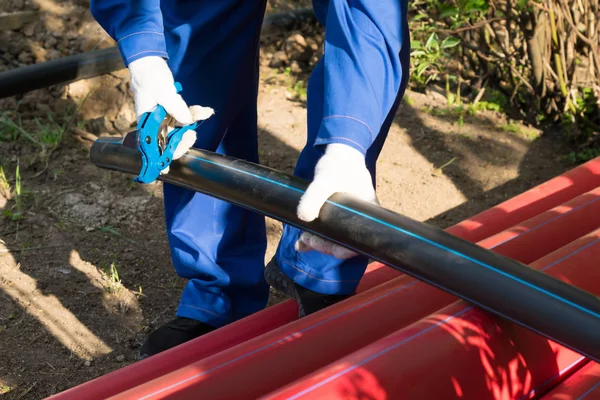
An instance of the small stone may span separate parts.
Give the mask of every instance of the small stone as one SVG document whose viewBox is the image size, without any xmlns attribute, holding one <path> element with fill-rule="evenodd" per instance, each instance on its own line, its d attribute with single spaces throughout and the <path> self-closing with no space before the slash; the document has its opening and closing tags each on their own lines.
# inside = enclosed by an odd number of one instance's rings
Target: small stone
<svg viewBox="0 0 600 400">
<path fill-rule="evenodd" d="M 64 35 L 66 29 L 65 20 L 62 18 L 48 13 L 45 17 L 44 21 L 45 27 L 48 32 L 59 32 Z"/>
<path fill-rule="evenodd" d="M 117 115 L 115 122 L 114 120 L 114 125 L 117 130 L 122 133 L 127 133 L 130 129 L 131 125 L 136 122 L 136 116 L 134 106 L 132 101 L 130 102 L 124 102 L 122 107 L 120 111 Z"/>
<path fill-rule="evenodd" d="M 73 206 L 73 205 L 81 203 L 83 201 L 84 197 L 83 195 L 76 193 L 68 193 L 70 194 L 66 194 L 63 200 L 64 204 L 68 206 Z"/>
<path fill-rule="evenodd" d="M 305 38 L 301 34 L 296 33 L 288 38 L 284 43 L 284 50 L 288 57 L 292 60 L 305 61 L 309 61 L 313 53 L 313 51 L 309 46 Z"/>
<path fill-rule="evenodd" d="M 58 270 L 56 271 L 65 275 L 67 275 L 71 274 L 72 271 L 70 269 L 62 267 L 60 267 L 55 270 Z"/>
<path fill-rule="evenodd" d="M 107 117 L 100 117 L 89 120 L 86 124 L 90 132 L 97 135 L 112 130 L 112 127 Z"/>
<path fill-rule="evenodd" d="M 66 35 L 66 39 L 72 40 L 73 39 L 79 38 L 80 36 L 76 31 L 72 30 L 73 31 L 67 31 Z"/>
<path fill-rule="evenodd" d="M 30 37 L 34 35 L 35 28 L 34 24 L 27 24 L 23 29 L 23 34 L 28 37 Z"/>
<path fill-rule="evenodd" d="M 285 66 L 289 61 L 288 57 L 284 51 L 277 51 L 279 52 L 274 53 L 272 58 L 269 64 L 269 67 L 273 68 L 277 68 Z"/>
<path fill-rule="evenodd" d="M 47 48 L 52 48 L 56 46 L 58 42 L 58 41 L 54 36 L 50 36 L 45 40 L 44 45 Z"/>
<path fill-rule="evenodd" d="M 317 52 L 319 50 L 319 46 L 316 40 L 310 37 L 306 37 L 306 42 L 308 46 L 313 52 Z"/>
<path fill-rule="evenodd" d="M 46 53 L 46 59 L 48 60 L 52 60 L 60 58 L 63 56 L 62 53 L 57 50 L 53 49 L 48 49 Z"/>
<path fill-rule="evenodd" d="M 23 51 L 19 54 L 18 59 L 18 61 L 24 64 L 28 64 L 33 62 L 33 58 L 31 54 L 25 51 Z"/>
<path fill-rule="evenodd" d="M 260 58 L 260 62 L 262 66 L 269 66 L 270 63 L 273 58 L 273 53 L 271 52 L 262 51 L 262 49 L 261 48 Z"/>
<path fill-rule="evenodd" d="M 23 46 L 22 47 L 22 42 L 17 40 L 13 40 L 7 39 L 5 43 L 7 47 L 7 52 L 13 55 L 14 56 L 18 56 L 22 50 Z"/>
<path fill-rule="evenodd" d="M 310 66 L 313 67 L 319 62 L 320 58 L 316 54 L 312 56 L 309 63 Z"/>
<path fill-rule="evenodd" d="M 123 362 L 125 361 L 125 357 L 124 355 L 120 355 L 116 357 L 116 360 L 119 362 Z"/>
<path fill-rule="evenodd" d="M 41 62 L 46 61 L 46 50 L 42 47 L 36 44 L 30 46 L 30 49 L 32 53 L 34 61 L 37 63 L 37 62 Z"/>
<path fill-rule="evenodd" d="M 88 360 L 87 360 L 84 362 L 84 366 L 89 367 L 91 366 L 91 362 Z"/>
<path fill-rule="evenodd" d="M 291 72 L 296 74 L 301 72 L 302 70 L 302 69 L 297 61 L 293 61 L 290 65 L 290 70 Z"/>
<path fill-rule="evenodd" d="M 56 48 L 64 54 L 69 52 L 66 50 L 68 50 L 69 44 L 67 40 L 64 40 L 59 43 L 58 44 Z"/>
</svg>

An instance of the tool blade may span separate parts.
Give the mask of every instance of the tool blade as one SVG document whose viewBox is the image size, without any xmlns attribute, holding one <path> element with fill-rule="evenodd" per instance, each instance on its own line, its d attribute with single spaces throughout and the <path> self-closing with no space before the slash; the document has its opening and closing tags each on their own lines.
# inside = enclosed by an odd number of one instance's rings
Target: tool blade
<svg viewBox="0 0 600 400">
<path fill-rule="evenodd" d="M 137 130 L 135 130 L 127 133 L 123 139 L 123 145 L 130 148 L 137 149 L 138 147 L 138 134 Z"/>
</svg>

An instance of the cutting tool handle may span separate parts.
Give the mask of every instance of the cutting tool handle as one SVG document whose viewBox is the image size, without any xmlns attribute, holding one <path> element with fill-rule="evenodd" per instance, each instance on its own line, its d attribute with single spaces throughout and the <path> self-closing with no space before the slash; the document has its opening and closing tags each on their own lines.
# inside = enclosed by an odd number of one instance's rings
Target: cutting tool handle
<svg viewBox="0 0 600 400">
<path fill-rule="evenodd" d="M 153 182 L 159 177 L 160 173 L 172 163 L 173 155 L 185 132 L 196 129 L 198 122 L 180 127 L 176 127 L 168 133 L 165 143 L 165 148 L 162 149 L 159 142 L 159 137 L 161 126 L 167 116 L 167 111 L 159 104 L 150 112 L 144 113 L 141 117 L 137 126 L 137 148 L 140 152 L 142 156 L 142 166 L 139 175 L 133 179 L 135 182 L 147 184 Z M 177 81 L 175 84 L 176 92 L 178 93 L 183 89 Z"/>
</svg>

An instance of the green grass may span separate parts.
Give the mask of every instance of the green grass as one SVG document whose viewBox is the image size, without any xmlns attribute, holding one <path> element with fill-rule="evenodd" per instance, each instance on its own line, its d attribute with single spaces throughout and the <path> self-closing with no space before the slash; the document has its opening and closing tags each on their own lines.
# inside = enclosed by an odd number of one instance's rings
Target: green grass
<svg viewBox="0 0 600 400">
<path fill-rule="evenodd" d="M 1 385 L 0 386 L 0 394 L 6 394 L 13 390 L 13 388 L 7 385 L 3 384 Z"/>
<path fill-rule="evenodd" d="M 63 141 L 66 128 L 58 124 L 53 118 L 50 113 L 45 121 L 38 118 L 33 119 L 33 125 L 25 127 L 20 118 L 21 117 L 11 118 L 8 113 L 0 113 L 0 140 L 13 142 L 22 141 L 33 146 L 36 150 L 36 156 L 43 162 L 47 162 L 50 156 L 59 146 Z"/>
<path fill-rule="evenodd" d="M 24 197 L 25 193 L 23 189 L 20 171 L 20 165 L 17 163 L 15 174 L 15 181 L 14 185 L 11 185 L 5 173 L 4 168 L 0 165 L 0 189 L 7 198 L 14 200 L 13 207 L 3 209 L 3 215 L 13 221 L 24 219 L 25 203 Z"/>
<path fill-rule="evenodd" d="M 588 148 L 581 151 L 575 152 L 571 152 L 564 157 L 570 162 L 575 163 L 583 163 L 593 159 L 600 156 L 600 148 Z"/>
<path fill-rule="evenodd" d="M 113 261 L 108 267 L 102 265 L 102 270 L 108 283 L 105 287 L 105 289 L 108 293 L 115 294 L 119 292 L 123 289 L 123 286 L 120 279 L 118 269 Z"/>
<path fill-rule="evenodd" d="M 517 133 L 521 133 L 521 127 L 518 125 L 513 123 L 509 123 L 509 124 L 502 125 L 500 128 L 504 131 L 506 132 Z"/>
<path fill-rule="evenodd" d="M 513 133 L 519 136 L 531 141 L 536 139 L 540 136 L 539 132 L 533 129 L 526 129 L 522 126 L 514 123 L 510 123 L 500 126 L 500 129 L 506 132 Z"/>
</svg>

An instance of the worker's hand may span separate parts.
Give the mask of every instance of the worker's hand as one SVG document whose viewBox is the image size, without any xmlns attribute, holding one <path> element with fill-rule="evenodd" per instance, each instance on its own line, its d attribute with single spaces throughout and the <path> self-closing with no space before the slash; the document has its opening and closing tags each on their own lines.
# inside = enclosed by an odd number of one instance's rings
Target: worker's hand
<svg viewBox="0 0 600 400">
<path fill-rule="evenodd" d="M 198 106 L 189 107 L 180 95 L 176 91 L 174 79 L 166 61 L 162 57 L 154 56 L 148 56 L 136 60 L 129 64 L 128 68 L 130 73 L 131 87 L 134 97 L 135 110 L 138 120 L 143 113 L 151 112 L 159 103 L 174 120 L 174 124 L 181 126 L 190 124 L 196 121 L 206 119 L 211 116 L 214 112 L 211 108 Z M 184 134 L 174 153 L 173 159 L 178 159 L 192 147 L 196 140 L 196 131 L 188 130 Z"/>
<path fill-rule="evenodd" d="M 328 144 L 325 153 L 317 163 L 313 181 L 309 186 L 300 201 L 297 211 L 299 219 L 308 222 L 318 218 L 320 210 L 327 200 L 335 193 L 346 193 L 359 199 L 379 204 L 376 195 L 371 176 L 366 166 L 364 155 L 352 147 L 342 144 Z M 295 245 L 296 250 L 300 252 L 314 250 L 342 259 L 346 259 L 356 256 L 355 252 L 306 232 L 305 231 Z"/>
<path fill-rule="evenodd" d="M 196 132 L 191 130 L 184 132 L 181 140 L 173 154 L 173 160 L 176 160 L 185 154 L 193 145 L 196 139 Z M 213 108 L 198 106 L 192 106 L 188 109 L 191 113 L 193 122 L 195 122 L 207 119 L 214 114 Z M 167 135 L 178 125 L 173 118 L 168 118 L 166 126 L 160 133 L 164 141 Z M 168 173 L 170 169 L 169 165 L 160 172 L 161 175 Z M 188 135 L 189 131 L 192 133 Z"/>
</svg>

